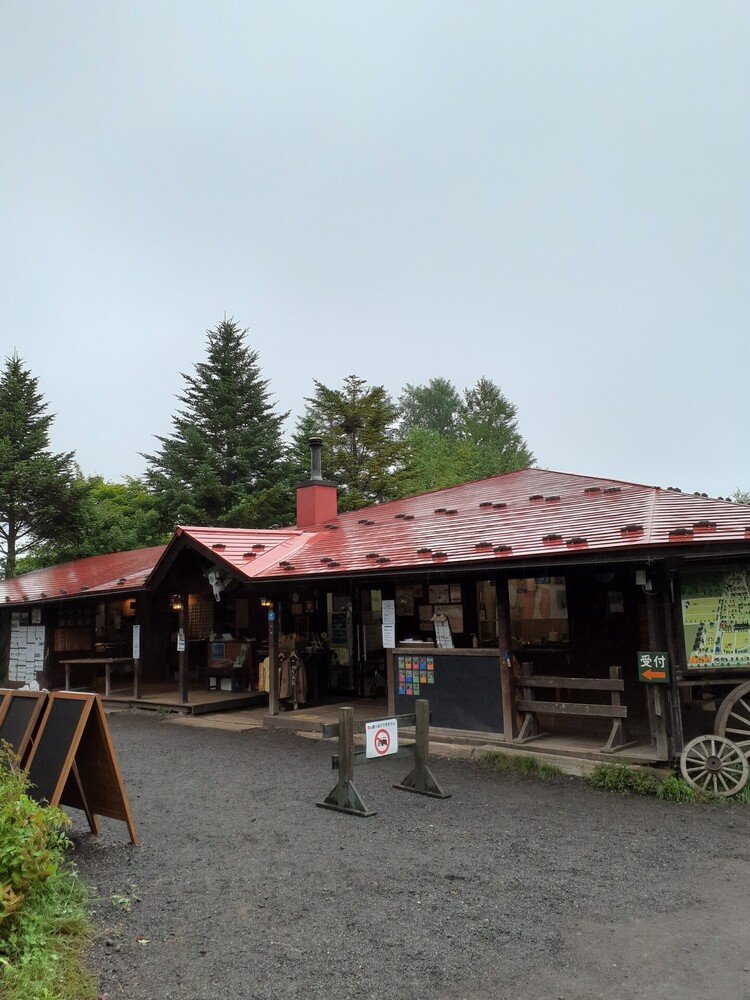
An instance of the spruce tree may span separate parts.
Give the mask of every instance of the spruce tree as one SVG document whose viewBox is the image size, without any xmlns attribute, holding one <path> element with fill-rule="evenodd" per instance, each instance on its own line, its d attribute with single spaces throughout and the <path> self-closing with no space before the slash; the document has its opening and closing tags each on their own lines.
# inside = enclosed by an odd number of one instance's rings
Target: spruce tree
<svg viewBox="0 0 750 1000">
<path fill-rule="evenodd" d="M 232 319 L 226 319 L 207 332 L 207 359 L 195 365 L 193 374 L 182 373 L 186 388 L 177 398 L 181 406 L 172 417 L 173 430 L 170 436 L 156 436 L 161 446 L 155 454 L 143 456 L 148 460 L 147 483 L 159 497 L 166 516 L 174 523 L 247 527 L 270 527 L 289 522 L 291 512 L 281 432 L 287 414 L 276 412 L 266 380 L 262 378 L 258 352 L 248 347 L 247 332 Z"/>
<path fill-rule="evenodd" d="M 403 471 L 405 448 L 396 437 L 395 428 L 398 411 L 383 386 L 369 386 L 364 379 L 350 374 L 339 389 L 331 388 L 316 380 L 314 395 L 306 400 L 307 408 L 299 419 L 293 440 L 292 453 L 296 473 L 303 478 L 309 469 L 308 439 L 313 433 L 323 439 L 323 472 L 325 477 L 336 482 L 339 487 L 339 510 L 346 511 L 397 497 Z"/>
<path fill-rule="evenodd" d="M 73 540 L 80 536 L 82 527 L 81 492 L 73 452 L 52 453 L 49 447 L 49 433 L 54 417 L 38 388 L 38 379 L 32 376 L 16 353 L 6 360 L 0 379 L 0 555 L 5 578 L 13 577 L 17 571 L 17 561 L 22 557 L 31 555 L 46 543 L 59 543 Z"/>
</svg>

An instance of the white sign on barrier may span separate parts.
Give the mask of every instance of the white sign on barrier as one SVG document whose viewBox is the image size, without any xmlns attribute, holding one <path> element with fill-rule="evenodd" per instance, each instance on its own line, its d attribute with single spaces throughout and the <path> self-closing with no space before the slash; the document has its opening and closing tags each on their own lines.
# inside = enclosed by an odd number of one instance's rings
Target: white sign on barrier
<svg viewBox="0 0 750 1000">
<path fill-rule="evenodd" d="M 384 757 L 398 752 L 398 724 L 396 718 L 366 723 L 365 733 L 366 737 L 366 758 L 372 758 Z"/>
</svg>

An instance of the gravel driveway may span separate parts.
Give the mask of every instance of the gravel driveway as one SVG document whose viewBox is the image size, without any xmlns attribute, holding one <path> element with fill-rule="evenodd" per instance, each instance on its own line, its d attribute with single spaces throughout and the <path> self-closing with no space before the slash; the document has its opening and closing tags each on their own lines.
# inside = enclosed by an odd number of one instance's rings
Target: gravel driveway
<svg viewBox="0 0 750 1000">
<path fill-rule="evenodd" d="M 90 837 L 77 817 L 74 828 L 80 872 L 96 894 L 95 918 L 100 932 L 91 957 L 105 997 L 135 1000 L 239 1000 L 243 998 L 402 998 L 406 1000 L 572 1000 L 657 998 L 661 1000 L 746 1000 L 750 995 L 750 917 L 746 889 L 749 873 L 748 807 L 688 807 L 600 794 L 572 777 L 550 786 L 486 772 L 467 762 L 435 760 L 434 771 L 452 798 L 442 801 L 397 792 L 389 786 L 407 770 L 404 761 L 385 761 L 357 769 L 355 783 L 377 816 L 361 820 L 314 808 L 334 784 L 329 745 L 260 729 L 238 733 L 176 725 L 144 713 L 116 713 L 109 718 L 143 846 L 129 847 L 124 825 L 105 821 L 100 841 Z"/>
</svg>

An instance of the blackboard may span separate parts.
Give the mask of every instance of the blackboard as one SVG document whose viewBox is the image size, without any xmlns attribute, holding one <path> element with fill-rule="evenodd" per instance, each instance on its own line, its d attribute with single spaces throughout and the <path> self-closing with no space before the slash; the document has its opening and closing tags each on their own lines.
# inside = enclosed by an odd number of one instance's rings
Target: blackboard
<svg viewBox="0 0 750 1000">
<path fill-rule="evenodd" d="M 75 733 L 84 712 L 88 713 L 90 705 L 85 699 L 71 698 L 62 699 L 54 698 L 50 702 L 29 767 L 29 776 L 31 784 L 30 794 L 36 799 L 51 801 L 60 780 L 66 770 L 69 751 L 74 742 Z"/>
<path fill-rule="evenodd" d="M 430 702 L 431 726 L 489 732 L 503 732 L 503 719 L 500 662 L 499 654 L 477 655 L 463 655 L 458 651 L 454 654 L 441 653 L 439 649 L 431 649 L 428 654 L 418 654 L 430 657 L 434 663 L 434 683 L 420 685 L 418 697 L 399 694 L 399 674 L 404 672 L 404 655 L 396 651 L 393 657 L 395 704 L 396 714 L 412 714 L 417 697 L 426 699 Z"/>
<path fill-rule="evenodd" d="M 36 800 L 46 800 L 51 805 L 61 805 L 84 810 L 93 834 L 99 835 L 99 814 L 121 820 L 127 824 L 131 841 L 136 846 L 138 842 L 133 819 L 101 700 L 94 694 L 56 692 L 51 694 L 26 765 L 31 785 L 30 792 Z"/>
<path fill-rule="evenodd" d="M 14 692 L 8 695 L 8 706 L 0 725 L 0 740 L 6 741 L 17 755 L 21 756 L 26 750 L 26 745 L 31 734 L 30 730 L 40 710 L 41 706 L 46 699 L 46 695 L 42 694 L 31 696 L 24 696 Z"/>
</svg>

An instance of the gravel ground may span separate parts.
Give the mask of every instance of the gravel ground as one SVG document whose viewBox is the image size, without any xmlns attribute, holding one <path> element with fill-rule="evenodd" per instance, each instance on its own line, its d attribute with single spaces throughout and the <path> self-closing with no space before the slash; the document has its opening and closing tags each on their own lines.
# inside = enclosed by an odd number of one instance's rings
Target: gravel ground
<svg viewBox="0 0 750 1000">
<path fill-rule="evenodd" d="M 487 772 L 465 761 L 434 761 L 436 776 L 453 797 L 442 802 L 390 789 L 408 768 L 404 761 L 386 761 L 356 769 L 355 782 L 376 816 L 358 819 L 314 808 L 334 784 L 329 745 L 263 729 L 237 733 L 175 725 L 145 713 L 116 713 L 109 718 L 143 846 L 129 847 L 124 825 L 105 821 L 100 841 L 90 837 L 77 816 L 74 829 L 79 869 L 95 893 L 98 936 L 92 955 L 104 998 L 214 1000 L 249 998 L 402 998 L 406 1000 L 547 1000 L 635 1000 L 646 995 L 661 1000 L 750 999 L 750 925 L 746 889 L 750 867 L 747 807 L 677 807 L 648 799 L 626 799 L 596 792 L 575 778 L 548 785 Z"/>
</svg>

